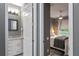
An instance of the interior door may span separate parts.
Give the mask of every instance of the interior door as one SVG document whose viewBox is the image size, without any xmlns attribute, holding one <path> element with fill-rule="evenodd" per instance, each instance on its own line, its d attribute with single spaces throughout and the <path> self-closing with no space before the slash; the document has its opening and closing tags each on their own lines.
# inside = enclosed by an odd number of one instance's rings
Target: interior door
<svg viewBox="0 0 79 59">
<path fill-rule="evenodd" d="M 49 3 L 45 3 L 44 6 L 44 54 L 45 56 L 50 55 L 50 4 Z"/>
</svg>

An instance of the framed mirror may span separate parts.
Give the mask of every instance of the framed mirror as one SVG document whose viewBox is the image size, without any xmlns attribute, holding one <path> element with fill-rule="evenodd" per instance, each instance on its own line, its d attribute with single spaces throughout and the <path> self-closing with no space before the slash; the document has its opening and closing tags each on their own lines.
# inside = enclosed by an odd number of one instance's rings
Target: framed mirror
<svg viewBox="0 0 79 59">
<path fill-rule="evenodd" d="M 16 19 L 9 19 L 8 22 L 8 27 L 9 31 L 18 31 L 18 20 Z"/>
</svg>

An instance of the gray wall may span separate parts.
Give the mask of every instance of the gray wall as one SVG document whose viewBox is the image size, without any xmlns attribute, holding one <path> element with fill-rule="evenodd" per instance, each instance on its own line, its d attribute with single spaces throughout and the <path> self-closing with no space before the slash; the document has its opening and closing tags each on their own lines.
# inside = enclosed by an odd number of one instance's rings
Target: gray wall
<svg viewBox="0 0 79 59">
<path fill-rule="evenodd" d="M 79 56 L 79 3 L 75 3 L 73 6 L 73 27 L 74 25 L 73 32 L 73 55 L 75 56 Z"/>
<path fill-rule="evenodd" d="M 0 56 L 4 56 L 5 54 L 5 4 L 4 3 L 0 3 Z"/>
</svg>

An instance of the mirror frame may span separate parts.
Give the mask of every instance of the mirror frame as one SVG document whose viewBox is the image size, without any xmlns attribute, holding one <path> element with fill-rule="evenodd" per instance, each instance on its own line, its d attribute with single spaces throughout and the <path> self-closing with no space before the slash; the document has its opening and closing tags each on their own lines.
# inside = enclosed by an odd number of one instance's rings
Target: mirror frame
<svg viewBox="0 0 79 59">
<path fill-rule="evenodd" d="M 18 31 L 18 20 L 16 19 L 8 19 L 8 30 L 11 31 Z M 16 21 L 17 22 L 16 27 L 16 29 L 11 29 L 11 21 Z"/>
</svg>

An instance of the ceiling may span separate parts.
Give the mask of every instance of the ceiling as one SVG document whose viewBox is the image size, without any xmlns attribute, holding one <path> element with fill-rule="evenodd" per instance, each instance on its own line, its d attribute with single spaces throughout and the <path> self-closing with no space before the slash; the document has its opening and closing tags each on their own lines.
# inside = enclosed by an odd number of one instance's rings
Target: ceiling
<svg viewBox="0 0 79 59">
<path fill-rule="evenodd" d="M 62 10 L 63 12 L 62 11 L 62 16 L 68 16 L 68 4 L 66 3 L 51 3 L 50 6 L 51 6 L 50 9 L 50 17 L 52 18 L 56 18 L 60 16 L 60 12 L 58 11 Z M 24 9 L 28 11 L 26 12 L 30 12 L 31 7 L 30 9 L 31 4 L 27 3 L 12 3 L 14 4 L 21 7 L 24 5 Z"/>
<path fill-rule="evenodd" d="M 30 12 L 32 7 L 31 8 L 32 4 L 33 3 L 12 3 L 12 4 L 23 8 L 24 11 Z"/>
<path fill-rule="evenodd" d="M 52 3 L 54 4 L 49 4 L 51 5 L 50 10 L 50 14 L 51 18 L 56 18 L 60 16 L 60 14 L 63 16 L 68 16 L 68 4 L 66 3 Z M 60 13 L 60 10 L 62 10 L 62 13 Z"/>
<path fill-rule="evenodd" d="M 11 3 L 13 4 L 17 6 L 18 6 L 22 7 L 24 3 Z"/>
</svg>

